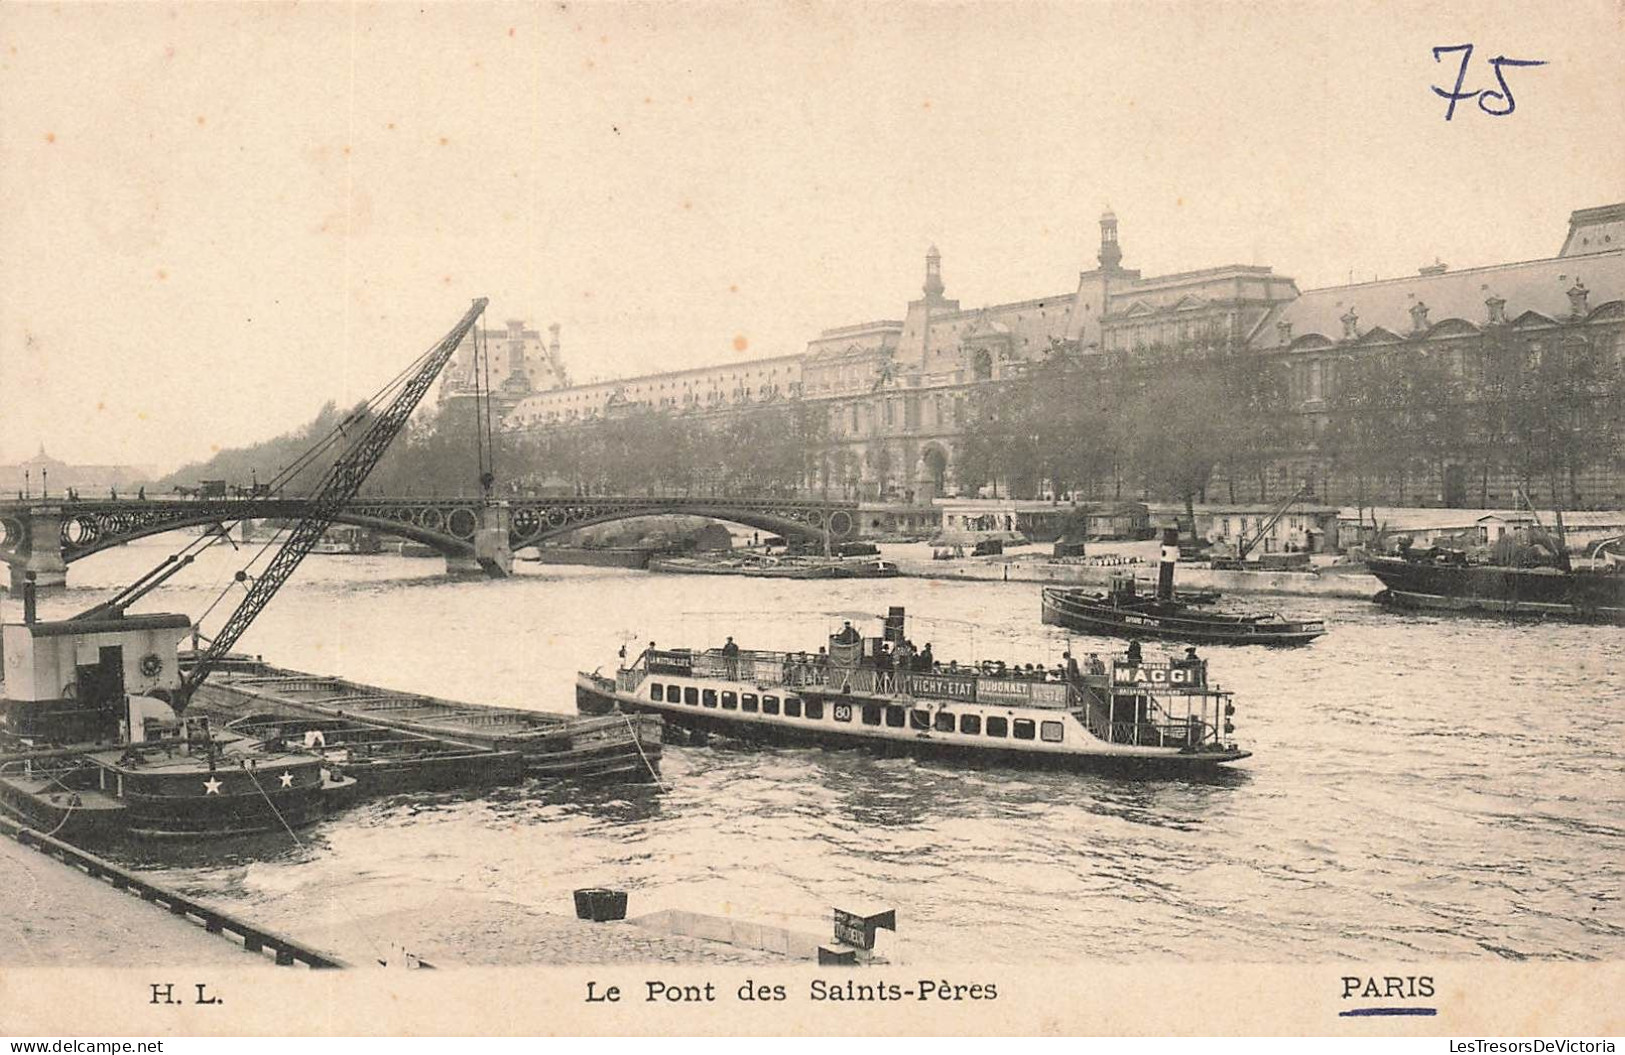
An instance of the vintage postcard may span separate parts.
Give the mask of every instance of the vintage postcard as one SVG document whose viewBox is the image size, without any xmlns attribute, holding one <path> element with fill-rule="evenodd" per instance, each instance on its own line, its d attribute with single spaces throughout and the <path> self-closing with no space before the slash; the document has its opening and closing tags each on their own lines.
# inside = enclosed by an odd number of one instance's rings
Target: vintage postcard
<svg viewBox="0 0 1625 1055">
<path fill-rule="evenodd" d="M 33 1037 L 383 1034 L 1238 1034 L 1561 1038 L 1603 1052 L 1625 1016 L 1625 9 L 1618 4 L 889 2 L 5 4 L 0 12 L 0 1033 Z"/>
</svg>

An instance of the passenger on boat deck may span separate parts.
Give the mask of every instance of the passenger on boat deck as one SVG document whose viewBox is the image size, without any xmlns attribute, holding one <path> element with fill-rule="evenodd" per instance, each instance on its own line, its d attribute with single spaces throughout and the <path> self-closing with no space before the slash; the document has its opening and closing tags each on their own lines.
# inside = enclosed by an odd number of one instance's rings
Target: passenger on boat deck
<svg viewBox="0 0 1625 1055">
<path fill-rule="evenodd" d="M 1137 665 L 1142 662 L 1142 649 L 1139 639 L 1135 638 L 1130 641 L 1127 650 L 1126 657 L 1128 662 L 1132 664 Z"/>
<path fill-rule="evenodd" d="M 1080 674 L 1079 665 L 1069 650 L 1063 653 L 1063 658 L 1065 662 L 1065 678 L 1069 681 L 1078 681 Z M 1095 659 L 1092 654 L 1091 660 Z"/>
<path fill-rule="evenodd" d="M 861 639 L 861 635 L 852 626 L 851 621 L 844 622 L 842 630 L 837 633 L 833 639 L 835 643 L 846 645 L 857 644 Z"/>
<path fill-rule="evenodd" d="M 928 672 L 934 668 L 935 664 L 932 652 L 932 644 L 928 641 L 916 659 L 915 669 L 919 671 Z"/>
<path fill-rule="evenodd" d="M 1096 653 L 1089 653 L 1087 660 L 1089 673 L 1098 675 L 1106 673 L 1105 664 Z"/>
<path fill-rule="evenodd" d="M 825 647 L 820 645 L 815 661 L 816 665 L 821 668 L 827 668 L 829 661 L 829 657 Z"/>
</svg>

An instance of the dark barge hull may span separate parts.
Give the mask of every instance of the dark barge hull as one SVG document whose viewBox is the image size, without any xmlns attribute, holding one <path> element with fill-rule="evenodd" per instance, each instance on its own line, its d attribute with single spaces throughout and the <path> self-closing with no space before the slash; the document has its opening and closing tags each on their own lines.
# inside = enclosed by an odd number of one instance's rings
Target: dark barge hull
<svg viewBox="0 0 1625 1055">
<path fill-rule="evenodd" d="M 0 775 L 0 805 L 6 813 L 37 830 L 71 841 L 90 842 L 129 836 L 144 838 L 184 838 L 225 837 L 299 828 L 323 818 L 331 808 L 348 802 L 355 781 L 331 777 L 312 759 L 270 755 L 267 766 L 251 768 L 224 760 L 212 770 L 204 764 L 162 763 L 148 767 L 103 759 L 97 762 L 118 794 L 91 787 L 77 789 L 19 772 Z"/>
<path fill-rule="evenodd" d="M 1563 572 L 1554 568 L 1519 568 L 1478 565 L 1447 565 L 1393 558 L 1369 558 L 1367 568 L 1387 588 L 1373 599 L 1394 607 L 1536 617 L 1551 617 L 1575 621 L 1625 625 L 1625 573 L 1596 571 Z"/>
<path fill-rule="evenodd" d="M 97 842 L 118 837 L 127 827 L 123 803 L 91 800 L 74 806 L 66 793 L 50 791 L 40 786 L 38 782 L 0 774 L 0 812 L 33 829 L 70 842 Z"/>
<path fill-rule="evenodd" d="M 1077 594 L 1056 587 L 1042 590 L 1042 622 L 1086 634 L 1130 638 L 1156 639 L 1200 644 L 1294 646 L 1307 644 L 1325 633 L 1324 625 L 1314 620 L 1262 622 L 1205 613 L 1186 613 L 1182 604 L 1171 610 L 1154 601 L 1120 606 L 1100 600 L 1097 595 Z"/>
<path fill-rule="evenodd" d="M 921 737 L 910 741 L 881 740 L 812 727 L 802 728 L 788 726 L 756 727 L 722 718 L 718 713 L 701 710 L 672 711 L 644 705 L 615 694 L 615 682 L 582 674 L 577 681 L 577 706 L 582 713 L 604 715 L 620 711 L 659 716 L 669 729 L 678 730 L 699 743 L 711 735 L 743 743 L 860 749 L 888 757 L 904 756 L 951 761 L 961 765 L 1078 771 L 1139 776 L 1191 775 L 1200 774 L 1215 776 L 1231 772 L 1224 764 L 1250 757 L 1249 751 L 1199 752 L 1149 757 L 1078 754 L 1040 754 L 1013 749 L 969 748 Z"/>
</svg>

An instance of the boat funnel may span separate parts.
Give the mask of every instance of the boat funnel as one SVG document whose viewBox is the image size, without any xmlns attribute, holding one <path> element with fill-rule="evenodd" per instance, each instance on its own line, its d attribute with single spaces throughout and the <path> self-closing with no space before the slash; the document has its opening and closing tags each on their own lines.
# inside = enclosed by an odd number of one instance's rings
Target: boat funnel
<svg viewBox="0 0 1625 1055">
<path fill-rule="evenodd" d="M 1178 540 L 1179 533 L 1177 528 L 1163 528 L 1157 594 L 1158 600 L 1169 600 L 1173 599 L 1175 566 L 1178 562 L 1179 552 Z"/>
<path fill-rule="evenodd" d="M 890 606 L 884 624 L 884 640 L 894 646 L 904 641 L 905 631 L 905 608 L 901 606 Z"/>
</svg>

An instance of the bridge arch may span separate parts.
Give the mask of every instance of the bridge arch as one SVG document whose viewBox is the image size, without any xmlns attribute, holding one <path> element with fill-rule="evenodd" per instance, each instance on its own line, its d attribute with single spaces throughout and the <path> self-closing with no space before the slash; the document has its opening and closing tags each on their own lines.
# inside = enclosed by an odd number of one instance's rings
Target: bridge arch
<svg viewBox="0 0 1625 1055">
<path fill-rule="evenodd" d="M 694 501 L 673 503 L 660 508 L 632 507 L 613 508 L 588 506 L 571 515 L 563 510 L 549 510 L 548 514 L 532 519 L 518 506 L 514 510 L 511 544 L 516 548 L 536 545 L 583 528 L 615 521 L 662 515 L 688 515 L 744 525 L 787 537 L 794 537 L 821 542 L 827 533 L 833 541 L 856 535 L 859 526 L 855 510 L 833 509 L 816 521 L 769 510 L 753 510 Z"/>
<path fill-rule="evenodd" d="M 309 501 L 297 498 L 241 500 L 139 500 L 87 503 L 38 502 L 0 503 L 0 560 L 17 567 L 46 550 L 61 560 L 60 567 L 123 543 L 172 531 L 251 519 L 296 519 L 310 512 Z M 850 538 L 859 532 L 855 503 L 770 499 L 729 499 L 676 497 L 520 498 L 509 500 L 510 548 L 534 545 L 585 526 L 644 516 L 680 513 L 736 523 L 784 535 L 818 540 Z M 429 545 L 450 557 L 472 557 L 484 503 L 480 500 L 407 497 L 361 499 L 339 510 L 333 521 Z"/>
</svg>

